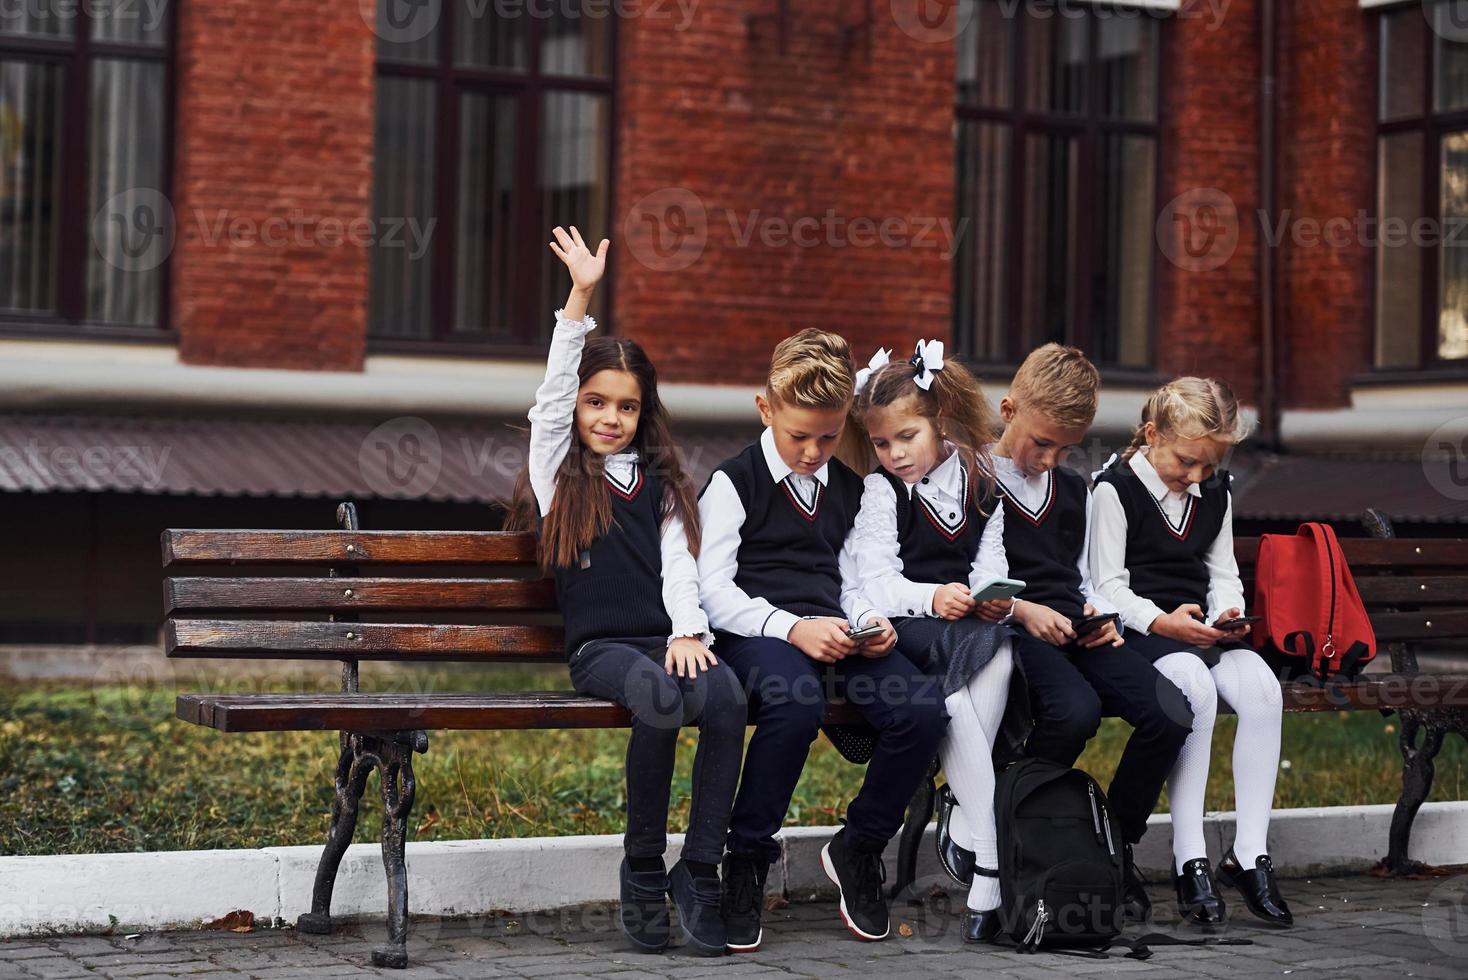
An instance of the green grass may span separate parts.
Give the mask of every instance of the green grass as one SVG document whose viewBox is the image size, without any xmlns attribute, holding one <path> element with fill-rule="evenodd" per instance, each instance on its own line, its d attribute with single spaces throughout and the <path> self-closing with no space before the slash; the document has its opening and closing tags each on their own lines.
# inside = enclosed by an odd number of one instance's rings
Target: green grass
<svg viewBox="0 0 1468 980">
<path fill-rule="evenodd" d="M 335 733 L 271 733 L 227 735 L 175 720 L 173 686 L 17 687 L 0 693 L 0 854 L 76 853 L 319 844 L 328 826 L 337 739 Z M 624 804 L 623 761 L 626 733 L 616 730 L 567 732 L 430 732 L 430 750 L 415 759 L 418 786 L 412 840 L 432 840 L 620 832 Z M 1368 711 L 1286 716 L 1277 807 L 1395 802 L 1400 786 L 1400 758 L 1394 733 L 1397 720 Z M 793 824 L 834 824 L 859 783 L 863 770 L 845 763 L 822 738 L 814 748 L 786 820 Z M 564 670 L 423 674 L 410 682 L 443 689 L 566 687 Z M 1218 722 L 1208 798 L 1209 809 L 1232 809 L 1231 754 L 1233 717 Z M 1464 741 L 1453 738 L 1439 756 L 1432 799 L 1462 799 L 1468 764 Z M 1125 741 L 1126 727 L 1109 719 L 1080 762 L 1106 782 Z M 673 789 L 672 829 L 681 829 L 688 816 L 692 731 L 686 733 Z M 376 841 L 380 812 L 375 779 L 369 785 L 356 840 Z M 208 683 L 183 689 L 212 689 Z"/>
</svg>

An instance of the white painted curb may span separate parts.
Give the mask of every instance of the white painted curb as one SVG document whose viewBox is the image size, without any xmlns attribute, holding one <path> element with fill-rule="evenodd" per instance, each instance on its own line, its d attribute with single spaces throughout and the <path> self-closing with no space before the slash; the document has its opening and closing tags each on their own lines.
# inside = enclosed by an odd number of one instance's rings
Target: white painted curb
<svg viewBox="0 0 1468 980">
<path fill-rule="evenodd" d="M 289 923 L 308 909 L 320 845 L 278 848 L 85 855 L 0 857 L 0 936 L 194 927 L 238 909 L 250 910 L 262 925 L 280 918 Z M 410 912 L 419 916 L 457 916 L 556 909 L 616 900 L 620 835 L 408 843 Z M 1384 856 L 1393 804 L 1275 811 L 1270 830 L 1270 850 L 1282 874 L 1290 876 L 1364 870 Z M 771 870 L 767 890 L 798 900 L 833 894 L 818 857 L 834 827 L 793 827 L 781 832 L 782 857 Z M 377 917 L 386 913 L 386 888 L 379 845 L 361 844 L 349 847 L 339 871 L 332 907 L 334 917 Z M 1414 824 L 1411 857 L 1437 865 L 1468 863 L 1468 801 L 1424 804 Z M 1141 867 L 1155 876 L 1165 874 L 1171 859 L 1168 815 L 1154 815 L 1136 856 Z M 1232 840 L 1233 813 L 1208 814 L 1205 829 L 1210 854 L 1216 861 Z M 917 868 L 919 887 L 955 887 L 937 866 L 929 828 Z M 890 878 L 896 871 L 896 842 L 885 854 Z M 670 836 L 669 862 L 676 860 L 683 837 Z"/>
</svg>

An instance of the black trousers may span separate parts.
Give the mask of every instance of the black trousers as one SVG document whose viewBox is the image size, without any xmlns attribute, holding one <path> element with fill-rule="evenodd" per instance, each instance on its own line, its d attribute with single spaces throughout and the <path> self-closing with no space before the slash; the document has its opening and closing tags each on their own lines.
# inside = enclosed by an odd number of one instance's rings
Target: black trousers
<svg viewBox="0 0 1468 980">
<path fill-rule="evenodd" d="M 568 664 L 573 685 L 580 694 L 612 700 L 628 708 L 633 717 L 626 758 L 627 826 L 623 848 L 633 858 L 661 857 L 665 851 L 670 791 L 680 727 L 697 724 L 700 734 L 692 771 L 692 797 L 689 824 L 682 855 L 688 860 L 717 864 L 722 860 L 729 816 L 738 780 L 746 723 L 747 703 L 735 673 L 722 661 L 692 678 L 671 677 L 663 667 L 667 638 L 590 641 L 574 653 Z"/>
<path fill-rule="evenodd" d="M 847 809 L 846 840 L 856 850 L 881 850 L 901 827 L 907 806 L 920 781 L 925 780 L 948 721 L 937 679 L 927 676 L 896 649 L 882 657 L 850 656 L 831 666 L 815 662 L 786 640 L 719 633 L 714 648 L 739 677 L 748 697 L 755 732 L 750 741 L 730 823 L 728 850 L 776 860 L 780 851 L 774 839 L 782 825 L 812 743 L 818 735 L 825 712 L 827 695 L 848 700 L 876 732 L 876 743 L 862 787 Z"/>
<path fill-rule="evenodd" d="M 1125 842 L 1135 844 L 1145 834 L 1147 818 L 1156 806 L 1167 777 L 1192 725 L 1192 711 L 1185 697 L 1173 683 L 1155 670 L 1147 657 L 1125 645 L 1086 650 L 1071 644 L 1061 649 L 1023 633 L 1015 639 L 1015 655 L 1029 690 L 1034 727 L 1026 744 L 1026 754 L 1071 767 L 1098 728 L 1103 715 L 1119 716 L 1134 727 L 1107 794 Z"/>
</svg>

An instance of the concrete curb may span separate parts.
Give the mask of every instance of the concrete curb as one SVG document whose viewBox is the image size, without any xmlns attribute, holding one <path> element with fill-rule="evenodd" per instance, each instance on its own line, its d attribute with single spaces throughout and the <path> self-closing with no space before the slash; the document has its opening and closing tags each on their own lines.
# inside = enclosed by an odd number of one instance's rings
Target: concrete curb
<svg viewBox="0 0 1468 980">
<path fill-rule="evenodd" d="M 116 930 L 135 931 L 194 927 L 237 909 L 250 910 L 263 925 L 279 919 L 291 924 L 309 905 L 320 845 L 278 848 L 85 855 L 0 857 L 0 936 Z M 616 900 L 621 838 L 613 835 L 414 843 L 408 844 L 410 911 L 417 916 L 455 916 L 548 910 Z M 1384 856 L 1393 804 L 1275 811 L 1270 828 L 1270 849 L 1282 874 L 1289 876 L 1363 871 Z M 767 891 L 800 900 L 833 894 L 818 855 L 835 827 L 793 827 L 781 832 L 782 856 L 771 870 Z M 385 914 L 386 891 L 378 845 L 351 845 L 341 864 L 333 900 L 333 917 L 375 917 Z M 1424 804 L 1415 821 L 1411 856 L 1438 865 L 1468 863 L 1468 801 Z M 1151 830 L 1137 849 L 1138 864 L 1158 881 L 1170 866 L 1170 818 L 1162 813 L 1150 819 Z M 918 863 L 918 889 L 956 887 L 937 866 L 930 827 Z M 1209 813 L 1205 827 L 1210 855 L 1217 861 L 1233 837 L 1233 813 Z M 677 858 L 683 837 L 670 836 L 669 864 Z M 889 875 L 896 873 L 896 844 L 886 854 Z"/>
</svg>

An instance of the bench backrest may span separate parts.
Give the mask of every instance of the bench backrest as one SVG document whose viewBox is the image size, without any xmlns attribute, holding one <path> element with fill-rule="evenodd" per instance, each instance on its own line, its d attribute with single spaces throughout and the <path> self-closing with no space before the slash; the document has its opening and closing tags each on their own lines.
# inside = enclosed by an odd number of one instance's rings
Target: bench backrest
<svg viewBox="0 0 1468 980">
<path fill-rule="evenodd" d="M 354 690 L 357 661 L 516 663 L 561 661 L 563 640 L 551 581 L 540 576 L 531 535 L 496 532 L 356 530 L 355 508 L 345 503 L 338 511 L 345 530 L 239 530 L 169 529 L 162 536 L 165 583 L 165 647 L 168 657 L 341 660 L 351 669 L 344 685 Z M 1468 541 L 1440 539 L 1342 539 L 1342 546 L 1382 643 L 1468 638 Z M 1249 596 L 1258 538 L 1239 538 L 1235 547 Z"/>
</svg>

